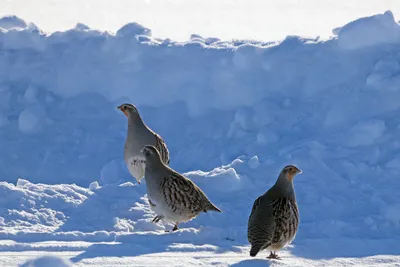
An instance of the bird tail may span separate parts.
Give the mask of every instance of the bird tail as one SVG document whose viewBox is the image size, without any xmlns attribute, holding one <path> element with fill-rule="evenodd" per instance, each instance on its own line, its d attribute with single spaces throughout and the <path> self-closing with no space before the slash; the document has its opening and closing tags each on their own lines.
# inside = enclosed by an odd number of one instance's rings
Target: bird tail
<svg viewBox="0 0 400 267">
<path fill-rule="evenodd" d="M 221 210 L 213 204 L 212 205 L 211 201 L 205 210 L 205 212 L 210 211 L 222 212 L 222 210 Z"/>
<path fill-rule="evenodd" d="M 258 253 L 260 251 L 260 247 L 256 246 L 252 246 L 250 251 L 250 255 L 251 257 L 255 257 Z"/>
</svg>

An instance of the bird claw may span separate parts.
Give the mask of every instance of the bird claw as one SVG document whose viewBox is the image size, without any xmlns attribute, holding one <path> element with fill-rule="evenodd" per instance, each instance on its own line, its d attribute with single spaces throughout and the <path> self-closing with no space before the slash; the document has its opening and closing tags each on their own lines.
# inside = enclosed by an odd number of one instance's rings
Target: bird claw
<svg viewBox="0 0 400 267">
<path fill-rule="evenodd" d="M 276 254 L 272 252 L 271 252 L 269 256 L 266 258 L 271 259 L 275 259 L 280 260 L 281 258 Z"/>
</svg>

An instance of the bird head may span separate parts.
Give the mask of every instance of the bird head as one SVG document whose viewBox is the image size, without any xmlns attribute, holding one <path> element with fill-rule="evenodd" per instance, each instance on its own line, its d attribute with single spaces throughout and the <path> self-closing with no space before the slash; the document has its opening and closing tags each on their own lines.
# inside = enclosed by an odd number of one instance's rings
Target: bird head
<svg viewBox="0 0 400 267">
<path fill-rule="evenodd" d="M 119 109 L 121 111 L 128 117 L 131 115 L 129 114 L 138 114 L 138 110 L 137 109 L 134 105 L 128 103 L 124 103 L 117 107 L 117 109 Z"/>
<path fill-rule="evenodd" d="M 145 156 L 146 160 L 146 163 L 149 160 L 155 159 L 159 159 L 160 157 L 160 155 L 158 151 L 154 146 L 150 145 L 145 145 L 141 150 L 142 154 Z"/>
<path fill-rule="evenodd" d="M 282 172 L 289 181 L 293 181 L 294 177 L 298 174 L 302 173 L 302 171 L 294 165 L 288 165 L 283 168 Z"/>
</svg>

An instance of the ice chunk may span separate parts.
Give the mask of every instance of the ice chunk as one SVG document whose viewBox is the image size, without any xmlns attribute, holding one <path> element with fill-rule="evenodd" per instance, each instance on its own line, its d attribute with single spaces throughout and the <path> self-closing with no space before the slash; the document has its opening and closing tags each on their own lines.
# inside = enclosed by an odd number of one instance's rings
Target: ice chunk
<svg viewBox="0 0 400 267">
<path fill-rule="evenodd" d="M 90 183 L 89 188 L 91 191 L 94 191 L 98 189 L 99 187 L 100 189 L 99 183 L 97 181 L 93 181 L 95 182 Z"/>
</svg>

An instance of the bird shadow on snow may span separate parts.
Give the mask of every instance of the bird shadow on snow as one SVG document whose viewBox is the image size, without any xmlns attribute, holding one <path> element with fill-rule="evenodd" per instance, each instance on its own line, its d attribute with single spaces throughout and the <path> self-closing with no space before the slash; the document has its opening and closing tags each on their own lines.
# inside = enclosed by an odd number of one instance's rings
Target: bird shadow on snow
<svg viewBox="0 0 400 267">
<path fill-rule="evenodd" d="M 93 244 L 80 254 L 72 258 L 71 261 L 75 263 L 88 258 L 107 257 L 132 257 L 165 252 L 202 252 L 207 251 L 215 253 L 224 253 L 230 251 L 240 252 L 241 248 L 234 246 L 238 245 L 228 240 L 224 240 L 219 242 L 213 242 L 219 244 L 217 245 L 212 242 L 206 241 L 198 235 L 197 230 L 190 228 L 188 229 L 182 229 L 173 233 L 165 233 L 161 231 L 151 234 L 134 234 L 119 236 L 118 240 L 114 243 L 102 244 Z"/>
<path fill-rule="evenodd" d="M 247 259 L 231 265 L 229 266 L 234 267 L 260 267 L 269 267 L 270 265 L 269 261 L 265 259 Z"/>
<path fill-rule="evenodd" d="M 396 238 L 392 239 L 364 239 L 338 238 L 332 239 L 328 238 L 326 239 L 307 239 L 299 240 L 295 246 L 289 249 L 293 256 L 316 260 L 324 259 L 341 258 L 366 257 L 380 255 L 400 255 L 400 249 L 398 245 L 398 241 Z"/>
<path fill-rule="evenodd" d="M 144 195 L 143 188 L 139 188 L 131 185 L 123 186 L 115 184 L 111 185 L 107 185 L 95 190 L 95 194 L 92 195 L 72 211 L 68 219 L 58 230 L 59 232 L 72 231 L 90 232 L 97 231 L 115 231 L 116 218 L 124 218 L 130 220 L 138 220 L 143 216 L 144 212 L 143 210 L 132 212 L 132 208 L 136 202 L 142 203 L 141 197 Z"/>
</svg>

